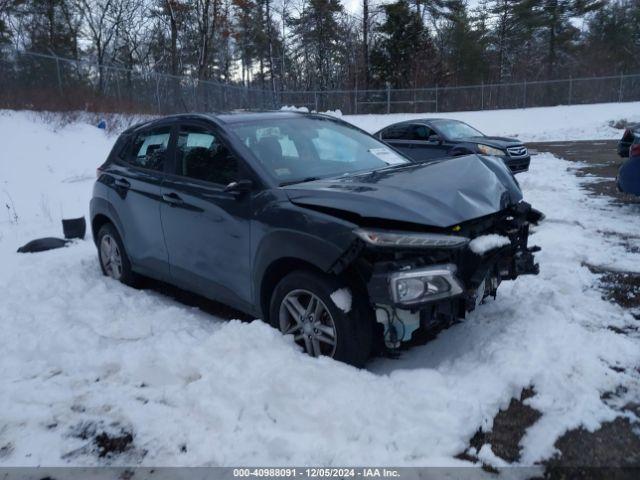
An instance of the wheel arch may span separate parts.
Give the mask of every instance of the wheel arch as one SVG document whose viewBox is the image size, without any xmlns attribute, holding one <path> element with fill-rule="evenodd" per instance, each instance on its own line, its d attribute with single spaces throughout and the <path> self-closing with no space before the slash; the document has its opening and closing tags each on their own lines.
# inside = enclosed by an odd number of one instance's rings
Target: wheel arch
<svg viewBox="0 0 640 480">
<path fill-rule="evenodd" d="M 301 270 L 307 270 L 319 273 L 326 273 L 316 265 L 307 260 L 296 257 L 282 257 L 272 262 L 265 270 L 262 276 L 259 286 L 259 301 L 263 319 L 266 323 L 271 323 L 269 318 L 270 300 L 278 282 L 288 274 L 294 271 Z"/>
<path fill-rule="evenodd" d="M 94 240 L 97 244 L 97 235 L 99 231 L 105 224 L 109 223 L 113 224 L 110 218 L 103 214 L 98 214 L 93 217 L 91 224 L 92 233 Z"/>
<path fill-rule="evenodd" d="M 106 199 L 95 197 L 91 201 L 90 207 L 91 229 L 94 241 L 97 245 L 97 236 L 100 229 L 103 226 L 107 223 L 111 223 L 119 234 L 123 242 L 125 241 L 125 233 L 122 228 L 122 224 L 117 213 L 111 204 Z"/>
</svg>

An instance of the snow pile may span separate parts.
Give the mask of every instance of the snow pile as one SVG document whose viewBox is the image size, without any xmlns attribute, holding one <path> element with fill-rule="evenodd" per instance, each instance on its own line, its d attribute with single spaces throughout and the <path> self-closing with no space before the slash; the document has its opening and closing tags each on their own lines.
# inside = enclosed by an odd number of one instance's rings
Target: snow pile
<svg viewBox="0 0 640 480">
<path fill-rule="evenodd" d="M 469 243 L 469 247 L 472 252 L 478 255 L 482 255 L 487 252 L 494 249 L 504 246 L 508 245 L 511 243 L 509 238 L 507 237 L 496 234 L 490 234 L 484 235 L 475 238 Z"/>
<path fill-rule="evenodd" d="M 331 299 L 337 307 L 345 313 L 349 313 L 351 310 L 352 302 L 352 298 L 351 291 L 347 288 L 342 288 L 333 292 L 330 296 Z"/>
<path fill-rule="evenodd" d="M 495 414 L 525 387 L 533 386 L 536 394 L 526 402 L 543 414 L 522 439 L 524 465 L 553 455 L 555 441 L 565 430 L 583 425 L 590 430 L 620 414 L 615 406 L 639 397 L 640 340 L 637 334 L 621 335 L 637 322 L 627 311 L 602 299 L 595 276 L 584 263 L 627 270 L 638 267 L 638 255 L 627 251 L 614 234 L 637 234 L 638 206 L 611 206 L 605 198 L 587 197 L 565 161 L 541 154 L 533 161 L 530 172 L 519 176 L 527 200 L 548 215 L 535 231 L 531 243 L 543 247 L 538 256 L 542 273 L 501 284 L 497 300 L 485 303 L 463 321 L 424 346 L 405 351 L 400 359 L 377 358 L 363 371 L 323 358 L 310 358 L 289 338 L 260 322 L 224 321 L 150 290 L 131 289 L 101 275 L 91 238 L 51 252 L 23 255 L 14 250 L 31 238 L 60 233 L 59 217 L 87 211 L 95 167 L 102 162 L 113 140 L 92 126 L 68 126 L 57 132 L 20 114 L 0 115 L 4 150 L 0 162 L 0 192 L 10 192 L 19 216 L 17 223 L 8 217 L 0 219 L 0 386 L 0 465 L 90 465 L 111 463 L 133 465 L 468 465 L 457 458 L 479 427 L 489 431 Z M 96 455 L 95 433 L 104 431 L 113 435 L 129 431 L 133 438 L 129 449 L 111 459 Z M 492 457 L 484 446 L 481 457 Z"/>
<path fill-rule="evenodd" d="M 287 106 L 283 106 L 279 109 L 282 111 L 292 111 L 296 112 L 309 113 L 309 109 L 306 107 Z"/>
<path fill-rule="evenodd" d="M 457 119 L 468 123 L 487 135 L 498 136 L 515 137 L 527 142 L 542 141 L 617 139 L 622 137 L 623 130 L 614 128 L 609 125 L 623 119 L 630 121 L 640 121 L 640 102 L 544 107 L 521 109 L 475 111 L 440 113 L 373 115 L 346 115 L 342 118 L 371 133 L 375 132 L 395 122 L 421 118 L 448 118 Z"/>
<path fill-rule="evenodd" d="M 116 138 L 90 124 L 79 123 L 63 124 L 64 115 L 38 114 L 31 112 L 20 112 L 0 111 L 0 128 L 3 133 L 3 144 L 0 156 L 0 204 L 8 214 L 0 219 L 0 223 L 16 217 L 20 227 L 0 231 L 0 235 L 23 235 L 25 229 L 37 224 L 40 236 L 61 234 L 60 219 L 65 218 L 76 218 L 88 214 L 89 202 L 97 168 L 104 162 Z"/>
<path fill-rule="evenodd" d="M 339 119 L 343 118 L 343 114 L 341 110 L 339 109 L 335 109 L 337 110 L 330 110 L 323 112 L 322 113 L 326 115 L 332 116 Z"/>
<path fill-rule="evenodd" d="M 287 106 L 283 106 L 279 109 L 282 111 L 291 111 L 305 113 L 310 113 L 309 108 L 305 107 Z M 342 118 L 343 116 L 342 112 L 339 108 L 335 110 L 328 110 L 320 113 L 338 118 Z M 316 110 L 311 110 L 311 113 L 316 113 Z"/>
</svg>

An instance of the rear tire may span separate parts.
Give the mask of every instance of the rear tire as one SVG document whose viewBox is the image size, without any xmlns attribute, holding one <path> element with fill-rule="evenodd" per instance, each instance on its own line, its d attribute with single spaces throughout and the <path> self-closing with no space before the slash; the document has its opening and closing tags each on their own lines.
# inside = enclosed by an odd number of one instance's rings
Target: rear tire
<svg viewBox="0 0 640 480">
<path fill-rule="evenodd" d="M 309 354 L 313 356 L 324 355 L 357 367 L 363 367 L 372 352 L 373 323 L 370 313 L 361 296 L 352 294 L 351 307 L 348 312 L 341 310 L 331 298 L 332 293 L 346 286 L 336 278 L 328 275 L 303 270 L 291 272 L 278 283 L 271 298 L 269 316 L 271 324 L 285 334 L 293 334 L 295 341 Z"/>
<path fill-rule="evenodd" d="M 107 223 L 100 228 L 97 238 L 98 254 L 100 266 L 103 274 L 130 286 L 135 286 L 138 282 L 139 278 L 132 270 L 130 262 L 122 241 L 116 229 L 111 223 Z"/>
</svg>

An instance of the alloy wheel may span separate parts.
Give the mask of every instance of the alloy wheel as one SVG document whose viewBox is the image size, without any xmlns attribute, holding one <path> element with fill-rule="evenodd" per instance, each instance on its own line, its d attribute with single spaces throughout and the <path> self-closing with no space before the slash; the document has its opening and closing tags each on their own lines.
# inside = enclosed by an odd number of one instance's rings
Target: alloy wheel
<svg viewBox="0 0 640 480">
<path fill-rule="evenodd" d="M 100 258 L 105 271 L 107 275 L 117 280 L 121 279 L 123 273 L 122 260 L 122 256 L 117 243 L 111 235 L 107 234 L 102 237 L 100 248 Z"/>
<path fill-rule="evenodd" d="M 336 349 L 337 339 L 335 324 L 331 314 L 326 306 L 320 298 L 307 290 L 297 289 L 288 293 L 281 302 L 279 313 L 279 326 L 283 334 L 293 334 L 295 342 L 304 347 L 307 353 L 315 357 L 322 355 L 333 357 Z"/>
</svg>

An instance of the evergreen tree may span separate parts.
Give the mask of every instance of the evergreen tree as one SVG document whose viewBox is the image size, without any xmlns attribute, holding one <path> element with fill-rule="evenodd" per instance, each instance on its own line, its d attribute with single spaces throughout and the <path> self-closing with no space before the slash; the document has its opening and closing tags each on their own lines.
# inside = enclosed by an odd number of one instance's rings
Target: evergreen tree
<svg viewBox="0 0 640 480">
<path fill-rule="evenodd" d="M 500 83 L 513 78 L 515 69 L 524 45 L 531 36 L 531 32 L 527 23 L 523 17 L 525 10 L 520 7 L 522 0 L 490 0 L 486 7 L 493 20 L 493 27 L 489 35 L 489 48 L 492 54 L 491 64 L 495 79 Z"/>
<path fill-rule="evenodd" d="M 22 23 L 25 27 L 25 32 L 26 47 L 31 50 L 46 53 L 54 53 L 59 56 L 65 57 L 78 58 L 79 52 L 78 42 L 81 20 L 74 3 L 69 0 L 24 0 L 17 14 L 23 16 Z"/>
<path fill-rule="evenodd" d="M 400 88 L 418 85 L 418 80 L 424 80 L 424 74 L 433 74 L 432 69 L 434 65 L 435 52 L 431 39 L 420 15 L 411 9 L 407 0 L 400 0 L 394 3 L 384 5 L 385 21 L 375 29 L 378 37 L 372 49 L 371 56 L 371 68 L 374 76 L 378 83 L 389 82 L 393 88 Z"/>
<path fill-rule="evenodd" d="M 520 14 L 530 26 L 543 35 L 545 47 L 545 54 L 546 74 L 547 78 L 552 78 L 558 75 L 559 70 L 557 68 L 559 59 L 566 61 L 579 37 L 579 31 L 572 23 L 573 19 L 583 17 L 590 12 L 602 7 L 603 0 L 523 0 L 519 6 Z"/>
<path fill-rule="evenodd" d="M 628 0 L 624 1 L 616 1 L 609 3 L 593 13 L 587 21 L 587 29 L 584 52 L 590 66 L 596 69 L 596 74 L 627 73 L 636 73 L 640 67 L 640 63 L 637 52 L 640 45 L 640 3 L 636 0 Z"/>
<path fill-rule="evenodd" d="M 16 14 L 18 7 L 22 4 L 24 0 L 0 0 L 0 47 L 9 43 L 13 37 L 13 32 L 10 26 L 10 18 Z"/>
<path fill-rule="evenodd" d="M 447 71 L 447 75 L 453 84 L 457 85 L 462 84 L 479 83 L 487 77 L 488 67 L 486 60 L 486 37 L 485 32 L 475 26 L 473 20 L 469 14 L 466 4 L 464 0 L 451 0 L 448 4 L 448 11 L 444 16 L 445 20 L 440 32 L 441 39 L 439 43 L 442 50 L 441 54 Z"/>
<path fill-rule="evenodd" d="M 340 41 L 344 33 L 341 28 L 338 19 L 338 15 L 343 13 L 343 7 L 339 0 L 306 0 L 300 15 L 291 19 L 292 30 L 296 38 L 300 61 L 305 62 L 306 75 L 308 84 L 313 88 L 320 90 L 324 90 L 332 86 L 332 74 L 334 70 L 334 64 L 340 54 Z"/>
</svg>

